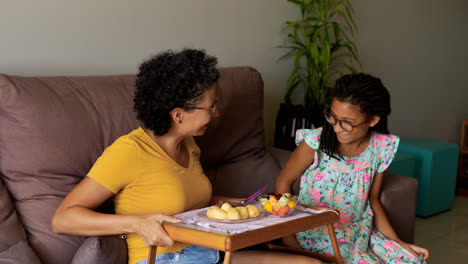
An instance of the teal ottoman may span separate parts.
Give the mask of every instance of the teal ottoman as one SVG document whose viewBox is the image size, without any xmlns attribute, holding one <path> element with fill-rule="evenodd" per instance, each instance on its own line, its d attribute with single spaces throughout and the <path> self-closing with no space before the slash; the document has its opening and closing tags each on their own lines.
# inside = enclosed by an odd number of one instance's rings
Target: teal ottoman
<svg viewBox="0 0 468 264">
<path fill-rule="evenodd" d="M 416 158 L 415 172 L 414 177 L 418 180 L 419 184 L 418 197 L 416 215 L 426 217 L 452 208 L 454 203 L 459 147 L 457 144 L 419 138 L 405 138 L 400 141 L 398 152 L 410 154 Z"/>
<path fill-rule="evenodd" d="M 409 153 L 402 152 L 398 150 L 392 162 L 388 168 L 387 168 L 386 172 L 408 176 L 415 178 L 416 178 L 415 172 L 416 168 L 416 157 L 413 155 Z"/>
</svg>

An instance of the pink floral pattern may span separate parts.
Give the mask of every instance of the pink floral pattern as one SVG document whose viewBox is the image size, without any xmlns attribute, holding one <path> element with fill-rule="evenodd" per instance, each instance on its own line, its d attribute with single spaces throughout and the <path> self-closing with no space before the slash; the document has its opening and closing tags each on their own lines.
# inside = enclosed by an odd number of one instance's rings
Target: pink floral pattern
<svg viewBox="0 0 468 264">
<path fill-rule="evenodd" d="M 387 239 L 379 232 L 373 228 L 373 213 L 368 198 L 374 175 L 385 171 L 391 163 L 398 147 L 399 140 L 398 136 L 373 133 L 370 144 L 364 152 L 355 157 L 344 157 L 340 160 L 318 150 L 322 128 L 313 130 L 303 129 L 296 132 L 296 145 L 304 140 L 311 147 L 316 150 L 314 163 L 302 174 L 299 197 L 300 203 L 334 208 L 340 210 L 340 220 L 334 224 L 335 230 L 340 247 L 341 253 L 346 263 L 426 263 L 422 258 L 417 258 L 395 241 Z M 298 233 L 297 237 L 303 248 L 312 251 L 325 254 L 332 254 L 332 247 L 326 226 Z"/>
</svg>

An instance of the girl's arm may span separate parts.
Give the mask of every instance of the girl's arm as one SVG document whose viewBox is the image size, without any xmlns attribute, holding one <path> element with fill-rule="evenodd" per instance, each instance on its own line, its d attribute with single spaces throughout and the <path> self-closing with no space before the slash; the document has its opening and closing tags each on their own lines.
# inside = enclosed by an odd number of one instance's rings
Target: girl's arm
<svg viewBox="0 0 468 264">
<path fill-rule="evenodd" d="M 315 150 L 310 147 L 305 141 L 302 141 L 298 147 L 293 152 L 285 165 L 276 181 L 276 193 L 292 193 L 292 186 L 297 178 L 311 165 L 314 161 Z M 299 243 L 295 235 L 292 234 L 282 238 L 283 244 L 289 247 L 297 249 L 302 249 L 302 247 Z"/>
<path fill-rule="evenodd" d="M 281 172 L 276 181 L 276 193 L 292 193 L 292 186 L 296 180 L 314 161 L 315 150 L 310 147 L 304 140 L 299 145 L 294 151 L 289 158 L 287 162 Z"/>
<path fill-rule="evenodd" d="M 374 224 L 376 229 L 384 235 L 384 236 L 397 242 L 403 246 L 413 254 L 416 256 L 423 254 L 426 260 L 429 256 L 429 253 L 427 249 L 414 245 L 405 242 L 400 239 L 394 230 L 389 221 L 387 217 L 384 209 L 380 201 L 380 195 L 383 179 L 383 173 L 377 173 L 374 178 L 371 188 L 369 199 L 371 207 L 374 213 Z"/>
<path fill-rule="evenodd" d="M 161 214 L 139 215 L 125 215 L 105 214 L 92 211 L 105 201 L 113 196 L 112 192 L 90 178 L 86 177 L 74 188 L 60 204 L 52 218 L 51 224 L 53 232 L 85 236 L 93 236 L 132 233 L 137 233 L 142 238 L 146 245 L 171 246 L 174 242 L 167 234 L 161 225 L 163 221 L 172 222 L 180 222 L 176 218 Z"/>
</svg>

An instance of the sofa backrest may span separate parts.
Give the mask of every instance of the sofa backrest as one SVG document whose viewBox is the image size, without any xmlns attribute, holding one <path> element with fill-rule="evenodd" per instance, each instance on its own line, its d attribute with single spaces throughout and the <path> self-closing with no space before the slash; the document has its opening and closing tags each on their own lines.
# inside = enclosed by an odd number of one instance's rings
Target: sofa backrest
<svg viewBox="0 0 468 264">
<path fill-rule="evenodd" d="M 270 183 L 266 191 L 274 191 L 274 182 L 280 170 L 269 153 L 265 152 L 265 144 L 263 114 L 263 81 L 259 72 L 249 67 L 221 68 L 221 77 L 218 82 L 219 88 L 218 92 L 219 98 L 220 117 L 212 122 L 204 136 L 196 138 L 197 142 L 201 149 L 201 161 L 206 173 L 210 178 L 213 184 L 214 193 L 232 197 L 246 197 L 265 184 Z"/>
<path fill-rule="evenodd" d="M 43 262 L 55 264 L 70 263 L 75 253 L 86 238 L 52 233 L 50 226 L 50 219 L 58 205 L 66 195 L 87 173 L 95 161 L 114 140 L 138 127 L 133 110 L 133 99 L 135 75 L 55 77 L 29 77 L 0 75 L 0 173 L 11 196 L 20 220 L 23 224 L 31 246 Z M 221 118 L 211 125 L 204 136 L 197 139 L 202 152 L 202 163 L 214 185 L 215 193 L 243 196 L 258 188 L 264 179 L 255 180 L 252 176 L 266 173 L 271 167 L 268 162 L 272 159 L 264 152 L 263 117 L 263 83 L 258 72 L 250 67 L 221 68 L 221 77 L 218 83 L 220 98 Z"/>
</svg>

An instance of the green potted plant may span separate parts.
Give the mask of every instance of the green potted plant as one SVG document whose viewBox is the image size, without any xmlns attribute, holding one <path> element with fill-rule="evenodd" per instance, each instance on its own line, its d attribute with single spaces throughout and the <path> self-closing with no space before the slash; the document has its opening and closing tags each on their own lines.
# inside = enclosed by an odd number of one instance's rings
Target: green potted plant
<svg viewBox="0 0 468 264">
<path fill-rule="evenodd" d="M 287 1 L 298 6 L 301 12 L 301 18 L 294 21 L 286 21 L 282 30 L 287 33 L 285 44 L 278 47 L 289 50 L 279 59 L 294 56 L 294 66 L 287 80 L 284 101 L 280 106 L 276 122 L 275 141 L 275 147 L 293 150 L 295 148 L 294 139 L 294 133 L 296 129 L 322 126 L 324 122 L 322 112 L 325 106 L 330 103 L 331 87 L 331 80 L 347 72 L 356 72 L 354 65 L 361 67 L 357 48 L 358 34 L 356 25 L 354 20 L 355 12 L 348 0 L 289 0 Z M 292 97 L 297 88 L 302 88 L 304 93 L 304 100 L 302 105 L 292 105 Z"/>
</svg>

